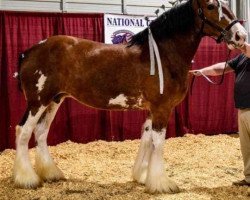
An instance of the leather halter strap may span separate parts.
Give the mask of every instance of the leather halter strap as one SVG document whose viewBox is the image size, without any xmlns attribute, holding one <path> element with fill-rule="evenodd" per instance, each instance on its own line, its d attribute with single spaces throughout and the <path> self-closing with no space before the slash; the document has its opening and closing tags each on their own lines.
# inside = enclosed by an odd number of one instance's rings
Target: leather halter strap
<svg viewBox="0 0 250 200">
<path fill-rule="evenodd" d="M 239 20 L 236 20 L 238 19 L 232 21 L 225 29 L 214 23 L 207 19 L 200 4 L 199 0 L 197 0 L 198 8 L 199 6 L 198 11 L 198 15 L 201 19 L 202 21 L 202 25 L 200 31 L 201 35 L 203 33 L 204 25 L 206 24 L 213 28 L 219 32 L 220 32 L 220 36 L 216 39 L 214 38 L 218 44 L 219 43 L 222 42 L 222 41 L 228 32 L 232 27 L 235 24 L 239 22 Z"/>
<path fill-rule="evenodd" d="M 217 40 L 217 43 L 220 43 L 224 37 L 225 37 L 227 33 L 232 27 L 234 25 L 240 21 L 236 19 L 237 20 L 234 20 L 227 26 L 223 32 L 221 32 L 221 35 L 217 38 L 216 42 Z"/>
</svg>

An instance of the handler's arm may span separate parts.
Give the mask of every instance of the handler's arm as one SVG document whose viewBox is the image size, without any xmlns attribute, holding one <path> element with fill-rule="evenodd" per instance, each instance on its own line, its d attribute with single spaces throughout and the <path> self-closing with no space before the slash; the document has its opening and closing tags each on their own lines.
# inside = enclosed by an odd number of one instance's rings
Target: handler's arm
<svg viewBox="0 0 250 200">
<path fill-rule="evenodd" d="M 222 75 L 223 73 L 224 68 L 225 66 L 225 62 L 221 62 L 223 63 L 219 63 L 197 70 L 192 70 L 189 72 L 196 76 L 201 76 L 199 75 L 203 74 L 207 76 L 215 76 Z M 228 65 L 227 65 L 225 70 L 225 74 L 229 72 L 235 71 Z"/>
</svg>

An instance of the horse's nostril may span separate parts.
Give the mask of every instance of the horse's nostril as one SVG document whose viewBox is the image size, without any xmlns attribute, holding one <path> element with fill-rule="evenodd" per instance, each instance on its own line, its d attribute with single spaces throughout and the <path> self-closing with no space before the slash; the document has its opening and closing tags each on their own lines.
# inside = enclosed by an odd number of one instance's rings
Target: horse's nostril
<svg viewBox="0 0 250 200">
<path fill-rule="evenodd" d="M 238 32 L 236 32 L 235 36 L 235 40 L 238 41 L 240 40 L 240 37 Z"/>
</svg>

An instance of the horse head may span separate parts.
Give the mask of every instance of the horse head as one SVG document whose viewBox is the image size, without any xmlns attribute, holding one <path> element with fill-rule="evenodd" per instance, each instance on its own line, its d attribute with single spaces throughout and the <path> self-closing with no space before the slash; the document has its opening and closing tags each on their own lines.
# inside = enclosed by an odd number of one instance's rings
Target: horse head
<svg viewBox="0 0 250 200">
<path fill-rule="evenodd" d="M 221 41 L 225 41 L 230 49 L 232 49 L 243 46 L 247 36 L 246 30 L 244 28 L 239 22 L 231 10 L 230 10 L 228 2 L 225 0 L 194 0 L 193 3 L 194 8 L 197 15 L 197 21 L 199 25 L 201 33 L 208 36 L 214 37 L 219 44 Z"/>
</svg>

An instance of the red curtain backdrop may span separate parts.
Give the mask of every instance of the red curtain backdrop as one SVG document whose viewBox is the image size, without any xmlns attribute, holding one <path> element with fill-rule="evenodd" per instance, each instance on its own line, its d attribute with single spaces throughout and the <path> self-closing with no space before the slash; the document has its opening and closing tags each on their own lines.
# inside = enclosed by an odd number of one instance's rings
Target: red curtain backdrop
<svg viewBox="0 0 250 200">
<path fill-rule="evenodd" d="M 25 109 L 25 101 L 22 93 L 17 86 L 17 80 L 12 76 L 17 70 L 17 65 L 18 55 L 25 50 L 35 44 L 53 35 L 64 34 L 88 39 L 96 41 L 104 42 L 103 14 L 78 14 L 44 13 L 10 12 L 0 11 L 0 121 L 0 151 L 9 148 L 15 148 L 15 127 L 19 122 Z M 52 124 L 49 135 L 48 142 L 51 146 L 70 139 L 75 142 L 84 143 L 100 139 L 111 141 L 121 141 L 127 139 L 133 139 L 140 138 L 141 132 L 141 127 L 147 116 L 147 111 L 139 111 L 117 112 L 102 111 L 88 108 L 71 99 L 67 99 L 61 106 Z M 233 95 L 233 85 L 234 79 L 233 75 L 227 75 L 224 82 L 221 86 L 215 86 L 211 85 L 202 78 L 197 78 L 193 87 L 193 95 L 188 94 L 182 104 L 174 109 L 168 127 L 167 137 L 172 137 L 181 136 L 186 133 L 202 133 L 209 134 L 228 133 L 237 131 L 236 112 L 234 108 Z M 214 41 L 209 38 L 204 38 L 194 59 L 193 69 L 197 69 L 220 61 L 225 61 L 227 53 L 225 45 L 216 45 Z M 30 144 L 33 146 L 34 142 Z"/>
<path fill-rule="evenodd" d="M 203 78 L 201 77 L 196 78 L 191 96 L 189 93 L 187 100 L 186 105 L 188 105 L 187 112 L 189 113 L 188 117 L 189 121 L 188 127 L 190 132 L 199 133 L 209 134 L 230 133 L 237 131 L 237 111 L 234 106 L 234 99 L 233 95 L 234 83 L 234 73 L 229 73 L 231 74 L 226 74 L 223 83 L 220 85 L 215 85 L 211 84 Z M 202 41 L 196 54 L 194 60 L 193 69 L 197 69 L 214 64 L 220 62 L 225 62 L 228 57 L 228 50 L 225 43 L 218 45 L 213 39 L 206 37 Z M 239 52 L 234 51 L 230 53 L 229 59 L 235 57 Z M 221 77 L 212 77 L 211 79 L 218 83 L 221 79 Z"/>
</svg>

